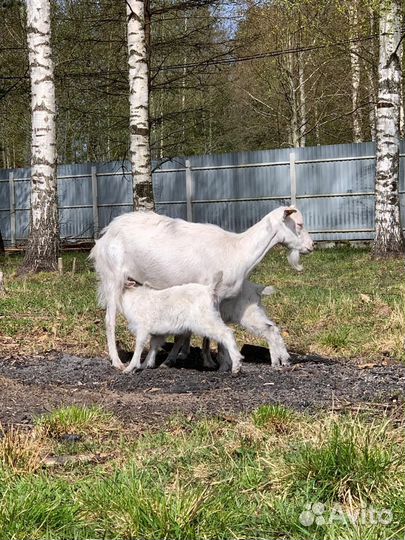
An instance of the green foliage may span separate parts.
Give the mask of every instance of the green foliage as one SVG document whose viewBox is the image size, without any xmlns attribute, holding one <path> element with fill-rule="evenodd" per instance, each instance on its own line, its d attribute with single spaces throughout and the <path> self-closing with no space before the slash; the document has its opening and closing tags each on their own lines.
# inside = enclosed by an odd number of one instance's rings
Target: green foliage
<svg viewBox="0 0 405 540">
<path fill-rule="evenodd" d="M 28 475 L 22 478 L 8 478 L 3 485 L 3 490 L 0 501 L 0 538 L 19 539 L 58 539 L 63 540 L 83 538 L 88 538 L 83 525 L 78 519 L 78 505 L 75 499 L 73 487 L 65 480 L 41 475 L 37 476 Z"/>
</svg>

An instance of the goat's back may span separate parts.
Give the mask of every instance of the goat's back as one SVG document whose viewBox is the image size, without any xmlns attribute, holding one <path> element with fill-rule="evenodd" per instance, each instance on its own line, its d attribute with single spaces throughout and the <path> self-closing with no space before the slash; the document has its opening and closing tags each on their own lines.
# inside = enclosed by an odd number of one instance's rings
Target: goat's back
<svg viewBox="0 0 405 540">
<path fill-rule="evenodd" d="M 148 329 L 148 333 L 165 334 L 175 334 L 182 333 L 187 330 L 198 331 L 199 322 L 206 317 L 211 317 L 218 312 L 215 305 L 212 287 L 193 283 L 168 288 L 161 290 L 152 289 L 146 286 L 125 289 L 122 296 L 122 311 L 132 329 L 141 326 Z"/>
<path fill-rule="evenodd" d="M 153 287 L 161 289 L 187 283 L 211 284 L 214 274 L 220 271 L 229 272 L 237 259 L 234 254 L 236 234 L 228 232 L 214 225 L 191 223 L 158 215 L 152 212 L 133 212 L 116 217 L 103 231 L 103 235 L 97 242 L 90 255 L 94 262 L 101 284 L 101 297 L 108 298 L 112 291 L 118 292 L 128 277 L 142 283 L 148 282 Z"/>
</svg>

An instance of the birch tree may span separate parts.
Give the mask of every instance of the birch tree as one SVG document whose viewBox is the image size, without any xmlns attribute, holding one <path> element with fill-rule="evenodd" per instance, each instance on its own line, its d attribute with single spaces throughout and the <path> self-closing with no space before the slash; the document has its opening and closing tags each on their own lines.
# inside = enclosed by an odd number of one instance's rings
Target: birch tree
<svg viewBox="0 0 405 540">
<path fill-rule="evenodd" d="M 32 126 L 31 149 L 31 210 L 30 233 L 24 259 L 20 269 L 20 273 L 56 270 L 59 247 L 59 233 L 57 199 L 57 173 L 56 169 L 57 161 L 55 127 L 56 108 L 55 99 L 54 74 L 51 45 L 50 0 L 27 0 L 27 38 L 31 87 L 31 106 Z"/>
<path fill-rule="evenodd" d="M 399 154 L 401 79 L 401 65 L 399 51 L 401 43 L 401 23 L 402 17 L 400 0 L 388 0 L 383 5 L 380 21 L 380 43 L 376 142 L 375 212 L 375 239 L 373 249 L 374 257 L 385 257 L 399 254 L 404 252 L 404 240 L 400 218 L 399 195 Z"/>
<path fill-rule="evenodd" d="M 149 113 L 149 72 L 148 68 L 145 23 L 145 0 L 126 0 L 128 24 L 127 32 L 128 48 L 130 114 L 129 118 L 130 138 L 130 159 L 131 163 L 134 199 L 134 210 L 153 210 L 154 204 L 152 182 L 150 144 Z"/>
<path fill-rule="evenodd" d="M 350 2 L 349 7 L 349 26 L 350 30 L 349 34 L 351 42 L 350 47 L 351 77 L 351 89 L 353 113 L 352 115 L 353 127 L 353 142 L 357 143 L 362 142 L 361 114 L 359 94 L 360 84 L 360 46 L 358 41 L 356 41 L 358 29 L 358 4 L 356 0 Z"/>
</svg>

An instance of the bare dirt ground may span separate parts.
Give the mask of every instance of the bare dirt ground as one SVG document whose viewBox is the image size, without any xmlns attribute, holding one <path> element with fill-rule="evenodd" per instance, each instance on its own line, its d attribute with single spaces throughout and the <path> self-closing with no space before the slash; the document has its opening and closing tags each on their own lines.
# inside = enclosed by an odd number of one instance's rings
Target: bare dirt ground
<svg viewBox="0 0 405 540">
<path fill-rule="evenodd" d="M 384 410 L 395 408 L 402 409 L 405 398 L 405 365 L 395 363 L 365 364 L 342 360 L 338 361 L 320 357 L 292 355 L 294 365 L 276 370 L 270 366 L 267 349 L 246 345 L 241 352 L 245 355 L 244 372 L 236 378 L 230 374 L 202 370 L 198 349 L 193 349 L 186 365 L 178 368 L 147 370 L 126 375 L 112 368 L 106 358 L 82 358 L 56 353 L 42 357 L 16 357 L 0 358 L 0 422 L 4 425 L 16 424 L 31 425 L 35 417 L 59 407 L 74 404 L 99 404 L 139 429 L 162 424 L 175 413 L 196 416 L 204 414 L 226 416 L 249 411 L 265 403 L 277 403 L 300 410 L 371 408 Z M 160 355 L 161 362 L 166 356 L 163 351 Z"/>
</svg>

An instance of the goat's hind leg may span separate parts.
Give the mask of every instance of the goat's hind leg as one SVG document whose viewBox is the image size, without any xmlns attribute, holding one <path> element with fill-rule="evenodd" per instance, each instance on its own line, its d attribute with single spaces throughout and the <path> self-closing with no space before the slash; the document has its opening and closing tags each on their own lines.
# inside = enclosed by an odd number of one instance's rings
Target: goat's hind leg
<svg viewBox="0 0 405 540">
<path fill-rule="evenodd" d="M 208 369 L 217 369 L 218 367 L 217 363 L 214 361 L 211 355 L 210 344 L 210 339 L 206 337 L 203 338 L 202 349 L 203 367 L 207 368 Z"/>
<path fill-rule="evenodd" d="M 105 317 L 107 339 L 108 349 L 110 358 L 112 362 L 112 366 L 118 369 L 123 370 L 125 366 L 120 359 L 118 353 L 115 336 L 116 320 L 116 313 L 117 313 L 115 301 L 113 303 L 107 304 L 106 316 Z"/>
<path fill-rule="evenodd" d="M 218 316 L 218 319 L 215 319 L 206 323 L 205 328 L 200 325 L 199 331 L 202 334 L 209 337 L 225 347 L 231 359 L 232 367 L 232 373 L 236 375 L 241 370 L 241 359 L 243 358 L 238 349 L 233 333 Z"/>
<path fill-rule="evenodd" d="M 180 350 L 189 348 L 190 344 L 191 334 L 187 333 L 187 334 L 175 336 L 174 344 L 168 355 L 166 359 L 161 365 L 160 367 L 173 367 L 176 365 L 176 361 L 179 355 Z"/>
</svg>

